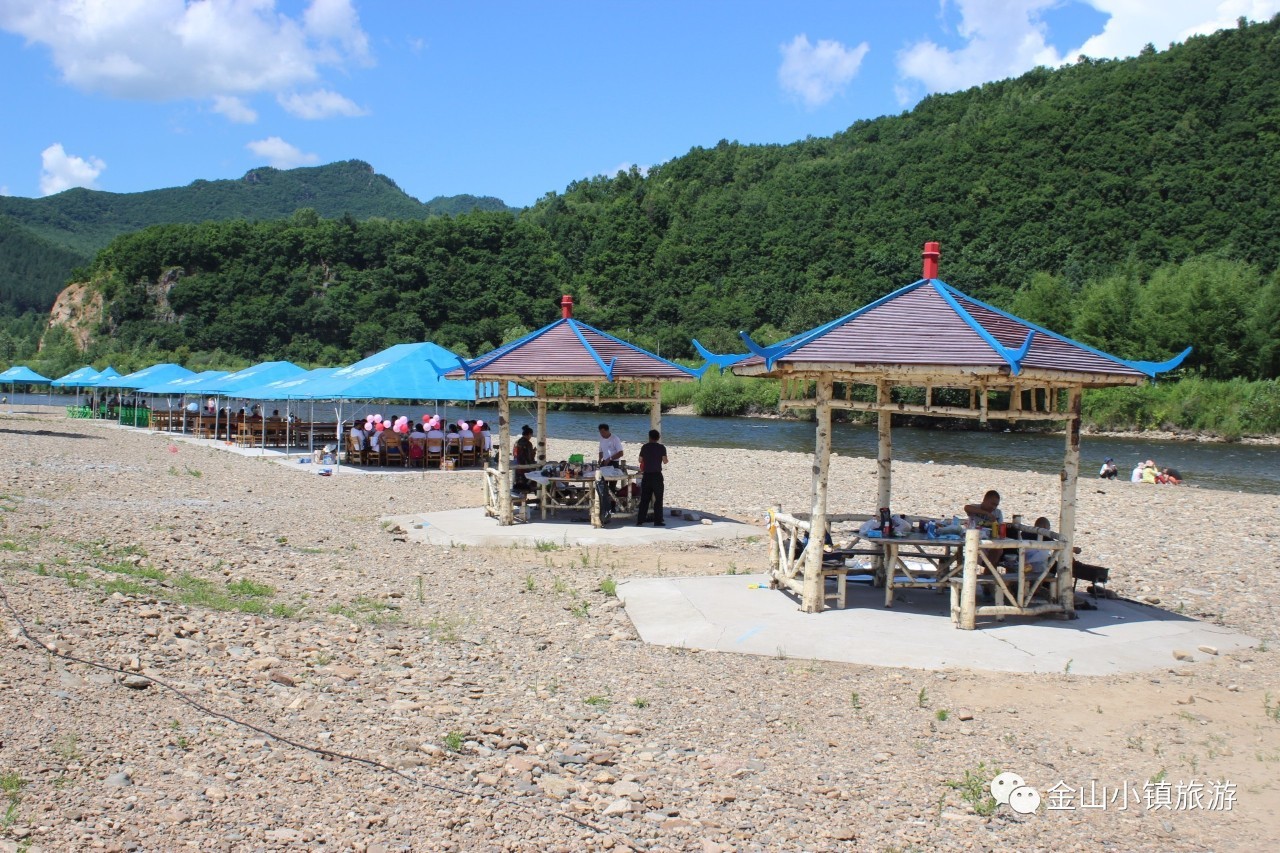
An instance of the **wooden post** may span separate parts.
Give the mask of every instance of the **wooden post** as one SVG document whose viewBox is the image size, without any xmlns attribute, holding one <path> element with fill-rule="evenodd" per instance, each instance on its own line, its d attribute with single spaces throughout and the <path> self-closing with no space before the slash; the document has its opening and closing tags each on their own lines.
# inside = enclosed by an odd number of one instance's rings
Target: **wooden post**
<svg viewBox="0 0 1280 853">
<path fill-rule="evenodd" d="M 1076 386 L 1069 389 L 1067 401 L 1067 418 L 1064 462 L 1061 474 L 1061 498 L 1059 524 L 1059 537 L 1064 543 L 1062 562 L 1058 571 L 1058 594 L 1067 618 L 1074 618 L 1074 598 L 1072 576 L 1074 534 L 1079 466 L 1082 388 Z"/>
<path fill-rule="evenodd" d="M 891 413 L 882 408 L 878 413 L 878 435 L 877 468 L 878 479 L 877 504 L 873 511 L 879 508 L 891 506 L 891 468 L 892 462 Z M 877 405 L 887 407 L 891 400 L 890 387 L 886 380 L 880 380 L 877 384 Z"/>
<path fill-rule="evenodd" d="M 776 582 L 779 575 L 779 570 L 781 563 L 781 550 L 778 542 L 776 514 L 780 509 L 779 507 L 770 507 L 766 512 L 767 524 L 769 571 L 771 583 Z"/>
<path fill-rule="evenodd" d="M 959 628 L 973 631 L 976 627 L 976 590 L 980 531 L 976 529 L 966 530 L 963 557 Z"/>
<path fill-rule="evenodd" d="M 827 517 L 827 493 L 831 440 L 831 405 L 833 382 L 830 375 L 825 375 L 817 380 L 815 416 L 816 420 L 816 439 L 812 486 L 812 510 L 810 520 L 809 544 L 805 553 L 805 572 L 802 608 L 804 612 L 817 613 L 823 610 L 824 596 L 822 566 Z"/>
<path fill-rule="evenodd" d="M 500 378 L 498 392 L 499 429 L 498 480 L 498 521 L 501 526 L 511 526 L 514 522 L 514 516 L 511 490 L 512 486 L 510 446 L 510 409 L 508 395 L 508 381 L 504 378 Z"/>
<path fill-rule="evenodd" d="M 661 422 L 662 418 L 661 407 L 661 383 L 657 381 L 652 381 L 650 385 L 649 395 L 651 399 L 650 410 L 650 429 L 661 431 Z"/>
<path fill-rule="evenodd" d="M 546 382 L 537 382 L 535 386 L 537 413 L 537 432 L 536 461 L 540 464 L 545 464 L 547 460 L 547 438 L 546 415 L 547 411 L 546 392 Z"/>
</svg>

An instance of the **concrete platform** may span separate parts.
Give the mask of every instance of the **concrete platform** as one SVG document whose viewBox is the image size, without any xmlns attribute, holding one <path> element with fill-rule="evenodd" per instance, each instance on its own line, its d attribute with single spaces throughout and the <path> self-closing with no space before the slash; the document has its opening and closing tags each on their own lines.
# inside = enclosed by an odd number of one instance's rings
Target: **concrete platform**
<svg viewBox="0 0 1280 853">
<path fill-rule="evenodd" d="M 531 521 L 503 527 L 477 507 L 391 517 L 385 520 L 396 522 L 406 531 L 409 541 L 444 546 L 464 544 L 471 546 L 528 547 L 550 542 L 562 547 L 607 545 L 623 547 L 678 543 L 699 543 L 764 535 L 760 528 L 722 517 L 702 515 L 700 521 L 668 516 L 665 527 L 655 528 L 650 523 L 640 528 L 634 524 L 634 517 L 617 516 L 604 528 L 592 528 L 582 512 L 568 513 L 561 517 L 538 520 L 536 510 Z"/>
<path fill-rule="evenodd" d="M 951 624 L 948 592 L 919 589 L 896 591 L 894 608 L 883 607 L 883 590 L 856 583 L 848 585 L 849 607 L 816 614 L 801 613 L 796 598 L 769 588 L 766 574 L 682 578 L 637 579 L 618 583 L 617 591 L 642 639 L 653 644 L 797 659 L 814 659 L 933 670 L 958 669 L 1016 672 L 1051 672 L 1096 675 L 1163 669 L 1176 664 L 1174 649 L 1188 651 L 1198 660 L 1208 656 L 1197 649 L 1202 644 L 1225 652 L 1257 645 L 1254 637 L 1129 600 L 1098 598 L 1096 610 L 1081 610 L 1077 620 L 1008 617 L 1001 623 L 989 617 L 974 631 L 960 631 Z"/>
</svg>

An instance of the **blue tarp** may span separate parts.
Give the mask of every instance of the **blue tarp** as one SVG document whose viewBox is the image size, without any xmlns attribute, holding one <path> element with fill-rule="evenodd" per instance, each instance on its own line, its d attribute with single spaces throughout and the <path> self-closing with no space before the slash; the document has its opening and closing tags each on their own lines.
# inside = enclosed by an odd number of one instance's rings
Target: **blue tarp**
<svg viewBox="0 0 1280 853">
<path fill-rule="evenodd" d="M 227 375 L 228 371 L 207 370 L 193 376 L 173 378 L 167 381 L 146 386 L 138 390 L 140 393 L 161 395 L 180 395 L 201 393 L 193 388 L 202 383 L 218 380 Z"/>
<path fill-rule="evenodd" d="M 298 398 L 298 389 L 310 382 L 327 377 L 336 372 L 339 368 L 325 367 L 311 370 L 290 378 L 278 380 L 254 387 L 242 389 L 236 392 L 235 396 L 243 399 L 262 400 L 285 400 Z"/>
<path fill-rule="evenodd" d="M 87 365 L 50 382 L 53 387 L 86 387 L 101 374 L 91 366 Z"/>
<path fill-rule="evenodd" d="M 329 376 L 301 386 L 290 396 L 296 399 L 358 399 L 475 401 L 476 397 L 476 383 L 469 380 L 448 380 L 440 378 L 440 373 L 458 366 L 459 360 L 455 354 L 432 342 L 396 345 L 354 364 L 336 371 Z M 509 382 L 509 394 L 513 397 L 533 397 L 533 392 Z"/>
<path fill-rule="evenodd" d="M 226 396 L 237 396 L 238 390 L 261 386 L 265 383 L 297 376 L 305 372 L 304 369 L 286 361 L 262 362 L 261 363 L 205 382 L 198 383 L 189 389 L 189 393 L 212 394 Z"/>
<path fill-rule="evenodd" d="M 169 363 L 163 363 L 146 368 L 127 375 L 104 380 L 100 378 L 94 381 L 94 387 L 109 389 L 136 389 L 161 383 L 174 379 L 195 376 L 194 372 L 175 364 Z"/>
<path fill-rule="evenodd" d="M 50 383 L 49 379 L 33 371 L 26 366 L 16 365 L 0 374 L 0 382 L 15 384 L 39 384 Z"/>
</svg>

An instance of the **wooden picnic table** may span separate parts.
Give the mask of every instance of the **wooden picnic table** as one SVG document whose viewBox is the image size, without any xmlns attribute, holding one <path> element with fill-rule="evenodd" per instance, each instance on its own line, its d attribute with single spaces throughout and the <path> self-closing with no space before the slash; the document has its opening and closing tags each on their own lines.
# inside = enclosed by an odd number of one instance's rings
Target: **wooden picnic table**
<svg viewBox="0 0 1280 853">
<path fill-rule="evenodd" d="M 600 504 L 600 483 L 631 486 L 639 482 L 640 471 L 619 469 L 610 465 L 578 476 L 560 475 L 550 476 L 538 471 L 529 471 L 525 478 L 538 485 L 538 501 L 541 518 L 545 520 L 548 512 L 554 513 L 560 510 L 588 509 L 592 527 L 604 527 L 602 508 Z M 637 488 L 627 488 L 625 494 L 616 494 L 617 512 L 630 514 L 636 511 L 638 504 Z"/>
</svg>

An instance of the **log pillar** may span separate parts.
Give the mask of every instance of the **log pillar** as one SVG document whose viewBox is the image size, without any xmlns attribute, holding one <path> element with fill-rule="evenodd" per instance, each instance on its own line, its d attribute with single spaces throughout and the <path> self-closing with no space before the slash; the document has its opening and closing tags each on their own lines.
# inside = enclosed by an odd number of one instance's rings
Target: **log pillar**
<svg viewBox="0 0 1280 853">
<path fill-rule="evenodd" d="M 498 523 L 503 526 L 511 526 L 514 522 L 514 516 L 511 490 L 512 486 L 510 444 L 510 410 L 508 392 L 509 382 L 504 378 L 499 380 L 498 397 L 499 445 L 500 451 L 498 455 Z"/>
<path fill-rule="evenodd" d="M 976 592 L 980 531 L 976 529 L 966 530 L 964 542 L 962 577 L 961 584 L 959 622 L 958 627 L 964 630 L 974 630 L 976 626 Z"/>
<path fill-rule="evenodd" d="M 812 613 L 822 612 L 824 593 L 822 572 L 823 550 L 827 521 L 827 494 L 831 439 L 831 406 L 833 381 L 829 374 L 817 379 L 815 418 L 816 416 L 816 440 L 812 484 L 812 509 L 810 519 L 809 544 L 805 552 L 805 572 L 802 600 L 802 611 Z"/>
<path fill-rule="evenodd" d="M 878 436 L 877 457 L 877 503 L 873 511 L 879 508 L 891 506 L 891 469 L 892 461 L 891 412 L 886 409 L 892 400 L 888 381 L 880 380 L 877 384 L 877 404 L 879 408 L 877 415 Z"/>
<path fill-rule="evenodd" d="M 537 382 L 535 386 L 537 412 L 536 461 L 543 466 L 547 460 L 547 435 L 546 416 L 547 412 L 546 391 L 546 382 Z"/>
<path fill-rule="evenodd" d="M 1061 497 L 1059 523 L 1059 535 L 1064 544 L 1061 564 L 1057 573 L 1059 597 L 1068 618 L 1075 618 L 1072 573 L 1074 554 L 1073 549 L 1080 453 L 1081 408 L 1082 391 L 1078 385 L 1068 390 L 1066 435 L 1064 461 L 1061 473 Z"/>
<path fill-rule="evenodd" d="M 661 405 L 661 383 L 657 381 L 653 381 L 650 385 L 650 429 L 661 431 L 661 422 L 662 418 Z"/>
</svg>

